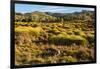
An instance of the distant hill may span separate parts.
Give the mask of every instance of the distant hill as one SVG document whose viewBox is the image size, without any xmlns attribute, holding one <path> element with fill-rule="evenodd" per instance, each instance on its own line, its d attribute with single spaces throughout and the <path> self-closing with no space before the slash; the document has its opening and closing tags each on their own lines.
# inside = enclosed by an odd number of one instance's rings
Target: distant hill
<svg viewBox="0 0 100 69">
<path fill-rule="evenodd" d="M 75 22 L 80 21 L 92 21 L 93 22 L 95 17 L 93 16 L 95 16 L 94 11 L 90 11 L 84 10 L 80 12 L 68 13 L 59 13 L 45 12 L 34 11 L 34 12 L 22 14 L 23 13 L 15 13 L 15 21 L 18 22 L 61 22 L 62 20 L 65 21 L 71 21 Z"/>
</svg>

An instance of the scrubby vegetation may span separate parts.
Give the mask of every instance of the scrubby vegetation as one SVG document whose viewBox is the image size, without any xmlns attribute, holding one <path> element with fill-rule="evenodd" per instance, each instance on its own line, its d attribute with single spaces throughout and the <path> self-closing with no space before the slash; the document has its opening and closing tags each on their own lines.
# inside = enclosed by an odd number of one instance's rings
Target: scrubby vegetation
<svg viewBox="0 0 100 69">
<path fill-rule="evenodd" d="M 18 65 L 28 65 L 45 64 L 60 63 L 81 62 L 94 61 L 95 57 L 94 56 L 95 38 L 95 34 L 94 19 L 94 12 L 92 11 L 81 11 L 83 12 L 78 12 L 76 15 L 75 13 L 69 14 L 52 13 L 52 15 L 48 12 L 36 12 L 23 14 L 19 13 L 16 13 L 15 18 L 15 64 Z M 87 17 L 86 18 L 86 19 L 83 18 Z M 62 18 L 61 16 L 62 14 Z"/>
</svg>

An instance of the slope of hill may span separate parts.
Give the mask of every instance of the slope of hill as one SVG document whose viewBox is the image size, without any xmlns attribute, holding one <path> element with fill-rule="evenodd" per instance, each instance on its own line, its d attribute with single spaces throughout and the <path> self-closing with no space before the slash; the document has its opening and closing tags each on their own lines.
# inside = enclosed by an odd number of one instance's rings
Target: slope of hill
<svg viewBox="0 0 100 69">
<path fill-rule="evenodd" d="M 20 21 L 25 22 L 61 22 L 63 18 L 64 21 L 90 21 L 94 20 L 94 11 L 88 11 L 84 10 L 80 12 L 68 13 L 58 13 L 46 12 L 42 12 L 36 11 L 29 13 L 22 14 L 20 13 L 16 13 L 15 16 L 15 21 L 18 22 Z"/>
</svg>

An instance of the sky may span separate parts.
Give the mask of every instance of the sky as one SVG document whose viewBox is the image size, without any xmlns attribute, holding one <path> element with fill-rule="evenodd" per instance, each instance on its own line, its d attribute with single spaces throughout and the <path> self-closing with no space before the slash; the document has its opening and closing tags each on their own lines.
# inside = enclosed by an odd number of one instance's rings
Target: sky
<svg viewBox="0 0 100 69">
<path fill-rule="evenodd" d="M 48 12 L 59 13 L 67 13 L 80 12 L 83 10 L 89 10 L 94 11 L 94 8 L 88 8 L 78 7 L 74 7 L 60 6 L 55 6 L 43 5 L 29 4 L 15 4 L 15 12 L 22 13 L 28 13 L 36 11 L 44 12 Z"/>
</svg>

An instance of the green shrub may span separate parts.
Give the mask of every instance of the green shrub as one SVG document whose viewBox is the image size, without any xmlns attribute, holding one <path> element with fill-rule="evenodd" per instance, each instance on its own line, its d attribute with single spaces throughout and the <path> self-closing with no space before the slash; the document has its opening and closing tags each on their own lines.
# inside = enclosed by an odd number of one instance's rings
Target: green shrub
<svg viewBox="0 0 100 69">
<path fill-rule="evenodd" d="M 76 50 L 67 50 L 66 53 L 68 56 L 73 56 L 76 52 Z"/>
<path fill-rule="evenodd" d="M 40 58 L 36 58 L 34 56 L 30 63 L 34 64 L 32 63 L 36 64 L 39 64 L 44 63 L 44 59 Z"/>
<path fill-rule="evenodd" d="M 84 37 L 85 35 L 85 33 L 83 31 L 79 30 L 75 30 L 73 31 L 75 35 L 79 35 Z"/>
<path fill-rule="evenodd" d="M 60 33 L 60 31 L 55 28 L 50 30 L 49 29 L 49 33 L 56 34 L 56 35 Z"/>
<path fill-rule="evenodd" d="M 68 63 L 71 62 L 77 62 L 77 59 L 70 56 L 66 58 L 66 60 Z"/>
<path fill-rule="evenodd" d="M 39 35 L 42 30 L 42 28 L 40 27 L 34 27 L 36 28 L 28 27 L 24 27 L 20 26 L 20 27 L 15 28 L 15 33 L 27 33 L 31 34 L 35 36 L 39 36 Z"/>
<path fill-rule="evenodd" d="M 87 44 L 87 40 L 84 38 L 80 36 L 72 35 L 70 39 L 71 41 L 72 42 L 78 45 L 86 45 Z"/>
<path fill-rule="evenodd" d="M 64 63 L 77 62 L 77 59 L 72 57 L 73 56 L 66 56 L 62 57 L 60 60 L 59 58 L 59 62 Z"/>
<path fill-rule="evenodd" d="M 87 38 L 87 39 L 90 44 L 94 43 L 95 38 L 93 34 L 88 34 L 86 38 Z"/>
<path fill-rule="evenodd" d="M 52 35 L 49 39 L 50 43 L 53 43 L 59 45 L 59 44 L 62 45 L 62 44 L 65 45 L 66 43 L 66 39 L 67 41 L 66 37 L 61 34 L 59 35 L 55 36 L 57 35 L 53 36 Z"/>
<path fill-rule="evenodd" d="M 87 43 L 86 39 L 80 36 L 72 35 L 68 36 L 70 35 L 64 35 L 60 34 L 56 36 L 51 36 L 51 38 L 49 38 L 50 42 L 55 44 L 58 45 L 70 45 L 76 43 L 74 44 L 81 45 L 85 45 Z"/>
</svg>

